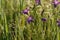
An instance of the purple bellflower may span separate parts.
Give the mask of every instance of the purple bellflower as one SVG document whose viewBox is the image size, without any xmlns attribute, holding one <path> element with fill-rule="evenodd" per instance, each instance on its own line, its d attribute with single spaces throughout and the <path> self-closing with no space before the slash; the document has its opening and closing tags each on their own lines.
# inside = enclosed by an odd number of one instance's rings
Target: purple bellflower
<svg viewBox="0 0 60 40">
<path fill-rule="evenodd" d="M 60 4 L 60 2 L 57 1 L 59 0 L 54 0 L 53 4 L 55 8 L 58 4 Z"/>
<path fill-rule="evenodd" d="M 40 0 L 35 0 L 35 1 L 37 5 L 41 4 Z"/>
<path fill-rule="evenodd" d="M 23 10 L 23 14 L 28 14 L 29 10 L 29 8 L 25 8 L 27 9 Z"/>
<path fill-rule="evenodd" d="M 31 16 L 29 16 L 27 20 L 28 23 L 33 22 L 33 17 Z"/>
<path fill-rule="evenodd" d="M 58 20 L 57 21 L 57 25 L 60 26 L 60 19 Z"/>
<path fill-rule="evenodd" d="M 60 23 L 56 24 L 59 26 L 60 26 Z"/>
<path fill-rule="evenodd" d="M 57 20 L 57 23 L 60 23 L 60 20 Z"/>
<path fill-rule="evenodd" d="M 40 19 L 44 22 L 48 19 L 45 18 Z"/>
</svg>

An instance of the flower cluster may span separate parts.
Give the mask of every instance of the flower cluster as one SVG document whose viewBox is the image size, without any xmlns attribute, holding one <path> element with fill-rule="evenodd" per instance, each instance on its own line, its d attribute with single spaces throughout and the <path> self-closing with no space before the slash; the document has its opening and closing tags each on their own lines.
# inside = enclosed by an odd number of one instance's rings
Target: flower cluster
<svg viewBox="0 0 60 40">
<path fill-rule="evenodd" d="M 31 16 L 30 15 L 27 19 L 28 24 L 29 23 L 34 21 L 32 20 L 35 19 Z M 57 1 L 59 0 L 54 0 L 53 3 L 54 7 L 57 7 L 58 4 L 60 4 L 60 2 Z M 29 8 L 27 8 L 23 10 L 23 14 L 27 14 L 28 16 Z M 41 0 L 35 0 L 35 2 L 37 5 L 41 4 Z M 45 18 L 40 19 L 44 22 L 46 22 L 48 20 Z M 58 25 L 59 27 L 60 25 L 60 21 L 57 21 Z"/>
<path fill-rule="evenodd" d="M 33 17 L 30 15 L 27 19 L 27 21 L 28 23 L 33 22 Z M 24 11 L 23 9 L 23 14 L 29 15 L 28 14 L 29 9 L 27 7 Z"/>
</svg>

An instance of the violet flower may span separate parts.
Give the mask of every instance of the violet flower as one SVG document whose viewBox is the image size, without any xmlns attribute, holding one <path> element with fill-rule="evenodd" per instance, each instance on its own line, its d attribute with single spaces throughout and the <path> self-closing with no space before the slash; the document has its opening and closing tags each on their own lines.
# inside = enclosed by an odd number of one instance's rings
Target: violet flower
<svg viewBox="0 0 60 40">
<path fill-rule="evenodd" d="M 35 1 L 37 5 L 41 4 L 40 0 L 35 0 Z"/>
<path fill-rule="evenodd" d="M 23 14 L 28 14 L 29 9 L 27 7 L 24 11 L 23 9 Z"/>
<path fill-rule="evenodd" d="M 57 1 L 59 0 L 54 0 L 53 4 L 55 8 L 58 4 L 60 4 L 60 2 Z"/>
<path fill-rule="evenodd" d="M 29 23 L 33 21 L 33 17 L 31 16 L 29 16 L 27 20 L 28 24 Z"/>
<path fill-rule="evenodd" d="M 57 23 L 58 26 L 60 26 L 60 23 Z"/>
<path fill-rule="evenodd" d="M 57 20 L 57 23 L 60 23 L 60 20 Z"/>
<path fill-rule="evenodd" d="M 48 19 L 45 18 L 40 19 L 44 22 Z"/>
<path fill-rule="evenodd" d="M 57 25 L 60 26 L 60 19 L 58 20 L 57 21 Z"/>
</svg>

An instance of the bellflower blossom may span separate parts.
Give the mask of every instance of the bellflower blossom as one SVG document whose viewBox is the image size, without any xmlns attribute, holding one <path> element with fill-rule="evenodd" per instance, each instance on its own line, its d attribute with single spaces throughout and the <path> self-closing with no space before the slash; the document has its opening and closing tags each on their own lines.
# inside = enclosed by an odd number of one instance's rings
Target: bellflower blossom
<svg viewBox="0 0 60 40">
<path fill-rule="evenodd" d="M 23 10 L 23 14 L 28 14 L 29 10 L 29 8 L 25 8 L 27 9 Z"/>
<path fill-rule="evenodd" d="M 60 4 L 60 2 L 57 1 L 59 0 L 54 0 L 53 4 L 55 8 L 58 4 Z"/>
<path fill-rule="evenodd" d="M 31 16 L 29 16 L 27 20 L 28 24 L 29 23 L 33 21 L 33 17 Z"/>
<path fill-rule="evenodd" d="M 57 25 L 60 26 L 60 19 L 58 20 L 57 21 Z"/>
<path fill-rule="evenodd" d="M 40 19 L 44 22 L 48 19 L 45 18 Z"/>
<path fill-rule="evenodd" d="M 35 0 L 35 1 L 37 5 L 41 4 L 40 0 Z"/>
</svg>

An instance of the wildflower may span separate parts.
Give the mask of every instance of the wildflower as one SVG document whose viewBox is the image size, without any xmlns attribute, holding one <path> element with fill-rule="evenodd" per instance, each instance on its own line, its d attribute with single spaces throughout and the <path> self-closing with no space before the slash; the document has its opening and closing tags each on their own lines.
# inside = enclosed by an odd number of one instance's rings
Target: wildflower
<svg viewBox="0 0 60 40">
<path fill-rule="evenodd" d="M 24 14 L 28 14 L 29 9 L 27 8 L 24 10 L 23 11 Z"/>
<path fill-rule="evenodd" d="M 58 20 L 57 21 L 57 25 L 60 26 L 60 19 Z"/>
<path fill-rule="evenodd" d="M 60 26 L 60 23 L 56 24 L 59 26 Z"/>
<path fill-rule="evenodd" d="M 57 20 L 57 23 L 60 23 L 60 20 Z"/>
<path fill-rule="evenodd" d="M 32 16 L 29 16 L 27 20 L 28 23 L 32 22 L 33 20 Z"/>
<path fill-rule="evenodd" d="M 40 0 L 35 0 L 35 1 L 37 5 L 41 4 Z"/>
<path fill-rule="evenodd" d="M 59 4 L 60 4 L 60 2 L 57 1 L 59 0 L 54 0 L 53 5 L 54 3 L 54 7 L 55 7 Z"/>
<path fill-rule="evenodd" d="M 46 21 L 46 18 L 44 18 L 40 19 L 44 22 Z"/>
</svg>

